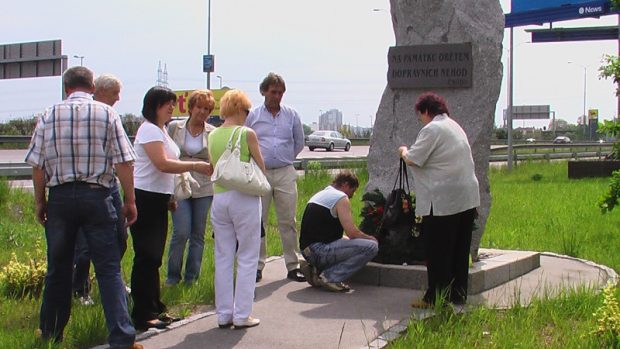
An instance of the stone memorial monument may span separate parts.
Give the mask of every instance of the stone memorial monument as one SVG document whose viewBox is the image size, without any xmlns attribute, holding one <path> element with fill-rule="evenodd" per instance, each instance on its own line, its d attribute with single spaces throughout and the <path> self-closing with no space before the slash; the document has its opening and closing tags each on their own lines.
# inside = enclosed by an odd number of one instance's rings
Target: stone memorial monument
<svg viewBox="0 0 620 349">
<path fill-rule="evenodd" d="M 397 150 L 399 146 L 413 144 L 422 125 L 416 118 L 414 104 L 421 93 L 431 91 L 438 93 L 446 99 L 451 117 L 461 125 L 467 134 L 472 149 L 481 197 L 480 217 L 477 221 L 478 229 L 474 231 L 471 250 L 472 256 L 476 261 L 481 238 L 489 212 L 491 198 L 487 173 L 489 164 L 490 144 L 496 105 L 502 79 L 502 66 L 501 62 L 504 16 L 498 0 L 391 0 L 391 15 L 397 44 L 388 51 L 388 85 L 383 94 L 377 113 L 370 145 L 368 160 L 369 181 L 366 187 L 366 192 L 378 188 L 386 195 L 391 191 L 399 164 Z"/>
</svg>

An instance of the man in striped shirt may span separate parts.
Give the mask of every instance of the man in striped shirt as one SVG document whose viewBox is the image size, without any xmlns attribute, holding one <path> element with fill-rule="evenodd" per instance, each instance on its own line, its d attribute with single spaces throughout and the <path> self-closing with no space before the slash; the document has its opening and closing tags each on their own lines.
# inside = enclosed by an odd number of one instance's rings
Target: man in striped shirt
<svg viewBox="0 0 620 349">
<path fill-rule="evenodd" d="M 135 331 L 128 314 L 124 285 L 120 273 L 120 252 L 116 223 L 119 218 L 113 204 L 111 192 L 115 180 L 114 167 L 125 195 L 121 216 L 128 226 L 135 221 L 137 216 L 133 183 L 132 164 L 136 156 L 118 115 L 111 107 L 93 100 L 91 95 L 94 89 L 93 72 L 84 67 L 72 67 L 63 74 L 64 87 L 68 99 L 49 108 L 39 121 L 32 138 L 25 161 L 33 166 L 33 179 L 37 219 L 45 228 L 48 264 L 40 316 L 40 330 L 43 338 L 59 341 L 63 340 L 63 331 L 69 319 L 71 306 L 71 282 L 75 241 L 79 228 L 84 232 L 95 268 L 108 329 L 110 347 L 140 349 L 141 345 L 135 343 Z M 50 190 L 46 199 L 46 185 Z"/>
</svg>

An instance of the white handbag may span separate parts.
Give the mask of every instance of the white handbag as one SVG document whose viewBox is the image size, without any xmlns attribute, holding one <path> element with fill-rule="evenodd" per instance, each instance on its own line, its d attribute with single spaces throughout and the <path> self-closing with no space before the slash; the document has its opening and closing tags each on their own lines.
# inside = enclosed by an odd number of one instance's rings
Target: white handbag
<svg viewBox="0 0 620 349">
<path fill-rule="evenodd" d="M 211 179 L 215 183 L 229 189 L 233 189 L 245 194 L 256 196 L 262 196 L 270 191 L 271 187 L 265 176 L 251 156 L 249 162 L 245 162 L 241 161 L 240 156 L 241 152 L 240 148 L 241 138 L 244 134 L 245 129 L 239 126 L 234 128 L 223 153 L 218 160 L 215 166 Z M 238 129 L 241 129 L 239 136 L 233 146 L 233 139 Z"/>
<path fill-rule="evenodd" d="M 192 197 L 192 186 L 198 186 L 199 188 L 199 183 L 193 178 L 189 172 L 182 172 L 184 173 L 175 174 L 174 181 L 174 199 L 177 201 L 184 200 Z"/>
</svg>

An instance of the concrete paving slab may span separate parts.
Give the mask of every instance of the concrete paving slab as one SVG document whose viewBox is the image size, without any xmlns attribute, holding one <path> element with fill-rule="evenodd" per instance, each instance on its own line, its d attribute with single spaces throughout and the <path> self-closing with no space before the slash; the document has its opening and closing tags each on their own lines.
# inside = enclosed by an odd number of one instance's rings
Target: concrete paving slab
<svg viewBox="0 0 620 349">
<path fill-rule="evenodd" d="M 263 272 L 263 279 L 257 286 L 253 316 L 261 319 L 261 324 L 257 327 L 243 330 L 219 329 L 215 316 L 208 316 L 173 330 L 158 334 L 141 342 L 147 348 L 321 348 L 329 347 L 358 348 L 364 346 L 377 347 L 375 340 L 392 326 L 400 324 L 403 319 L 408 319 L 411 313 L 409 305 L 411 299 L 422 296 L 421 291 L 356 284 L 352 293 L 333 293 L 311 287 L 306 283 L 292 282 L 286 279 L 286 270 L 283 259 L 279 258 L 268 263 Z"/>
<path fill-rule="evenodd" d="M 150 332 L 140 335 L 139 340 L 147 349 L 172 348 L 183 349 L 198 348 L 382 348 L 399 333 L 405 330 L 409 322 L 433 316 L 433 309 L 410 309 L 410 300 L 422 297 L 422 291 L 409 289 L 352 283 L 353 292 L 344 294 L 332 293 L 311 287 L 307 284 L 288 281 L 285 277 L 286 271 L 283 259 L 278 257 L 270 260 L 263 272 L 263 280 L 258 284 L 253 315 L 261 319 L 261 326 L 243 330 L 219 329 L 213 311 L 205 314 L 195 320 L 159 333 Z M 612 269 L 587 261 L 543 252 L 540 256 L 540 267 L 502 285 L 469 297 L 467 306 L 509 307 L 519 303 L 526 306 L 536 297 L 554 296 L 570 288 L 587 287 L 599 289 L 609 282 L 617 282 L 618 276 Z"/>
</svg>

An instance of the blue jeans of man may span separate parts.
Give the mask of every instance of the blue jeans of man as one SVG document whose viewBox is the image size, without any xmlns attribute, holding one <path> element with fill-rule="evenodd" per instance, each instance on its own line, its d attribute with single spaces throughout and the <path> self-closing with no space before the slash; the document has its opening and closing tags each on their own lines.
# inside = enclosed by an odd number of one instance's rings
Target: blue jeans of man
<svg viewBox="0 0 620 349">
<path fill-rule="evenodd" d="M 132 345 L 135 339 L 135 331 L 128 313 L 124 286 L 120 271 L 120 251 L 116 226 L 117 216 L 110 189 L 83 182 L 72 182 L 50 188 L 47 206 L 47 220 L 45 228 L 48 264 L 40 316 L 40 327 L 43 337 L 58 341 L 62 340 L 64 328 L 69 320 L 71 305 L 72 273 L 75 242 L 78 230 L 83 229 L 95 270 L 100 291 L 102 304 L 109 333 L 109 343 L 111 347 Z"/>
<path fill-rule="evenodd" d="M 85 235 L 82 229 L 79 229 L 75 245 L 74 260 L 73 283 L 72 287 L 74 295 L 80 297 L 88 296 L 91 288 L 89 276 L 91 260 Z M 126 250 L 128 234 L 124 224 L 124 219 L 118 219 L 116 224 L 121 260 Z M 113 204 L 119 218 L 121 215 L 123 203 L 120 195 L 120 191 L 116 182 L 111 189 L 111 195 L 113 200 Z"/>
<path fill-rule="evenodd" d="M 317 242 L 311 244 L 301 252 L 305 259 L 319 270 L 325 279 L 330 282 L 343 282 L 349 278 L 375 257 L 378 251 L 378 245 L 376 241 L 365 239 L 341 239 L 328 243 L 323 243 Z M 308 248 L 311 253 L 306 253 Z"/>
<path fill-rule="evenodd" d="M 183 279 L 185 283 L 192 283 L 196 281 L 200 274 L 204 245 L 205 232 L 207 217 L 213 198 L 212 196 L 205 196 L 207 197 L 193 198 L 178 201 L 177 209 L 172 213 L 173 229 L 173 233 L 170 242 L 168 257 L 168 268 L 166 284 L 175 284 L 179 283 L 181 279 L 184 251 L 189 240 L 185 271 Z"/>
</svg>

